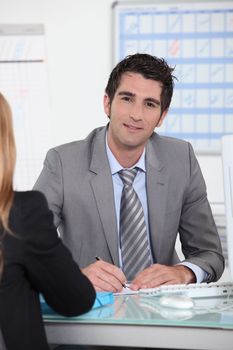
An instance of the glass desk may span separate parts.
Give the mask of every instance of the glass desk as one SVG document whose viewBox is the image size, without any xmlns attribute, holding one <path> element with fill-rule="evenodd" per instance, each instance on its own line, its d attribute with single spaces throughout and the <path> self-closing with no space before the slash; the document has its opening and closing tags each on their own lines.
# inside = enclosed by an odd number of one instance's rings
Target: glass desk
<svg viewBox="0 0 233 350">
<path fill-rule="evenodd" d="M 49 315 L 44 314 L 44 320 L 47 336 L 49 343 L 58 344 L 72 344 L 140 347 L 155 348 L 178 349 L 190 349 L 233 350 L 233 297 L 209 298 L 195 299 L 195 307 L 190 310 L 180 310 L 167 308 L 159 306 L 159 298 L 136 295 L 122 295 L 114 297 L 114 304 L 98 308 L 78 317 L 67 318 L 57 315 Z"/>
</svg>

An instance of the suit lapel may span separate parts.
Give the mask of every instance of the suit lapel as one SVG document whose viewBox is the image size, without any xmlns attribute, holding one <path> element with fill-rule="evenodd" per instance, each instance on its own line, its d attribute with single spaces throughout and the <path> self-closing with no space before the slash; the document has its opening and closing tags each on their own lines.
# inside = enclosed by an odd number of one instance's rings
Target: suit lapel
<svg viewBox="0 0 233 350">
<path fill-rule="evenodd" d="M 114 193 L 111 173 L 108 160 L 106 151 L 105 142 L 106 128 L 103 128 L 98 134 L 95 139 L 93 143 L 93 147 L 91 153 L 90 171 L 96 174 L 91 181 L 91 186 L 93 191 L 100 217 L 103 227 L 104 233 L 109 250 L 112 260 L 115 265 L 119 266 L 118 245 L 118 237 L 116 217 L 115 208 Z"/>
<path fill-rule="evenodd" d="M 163 231 L 165 216 L 166 208 L 166 204 L 168 185 L 168 179 L 165 167 L 163 163 L 161 155 L 161 151 L 157 142 L 158 135 L 155 134 L 148 142 L 146 150 L 146 179 L 147 193 L 148 209 L 150 232 L 151 241 L 151 245 L 155 261 L 159 261 L 162 253 L 160 248 L 163 238 Z"/>
</svg>

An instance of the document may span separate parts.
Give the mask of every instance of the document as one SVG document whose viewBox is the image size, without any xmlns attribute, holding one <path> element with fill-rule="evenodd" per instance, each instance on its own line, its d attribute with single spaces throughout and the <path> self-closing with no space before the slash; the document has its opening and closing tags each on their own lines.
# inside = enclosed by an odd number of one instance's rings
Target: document
<svg viewBox="0 0 233 350">
<path fill-rule="evenodd" d="M 139 292 L 137 289 L 136 291 L 131 289 L 127 286 L 125 288 L 124 286 L 121 292 L 114 293 L 114 296 L 125 295 L 134 295 L 139 293 Z"/>
</svg>

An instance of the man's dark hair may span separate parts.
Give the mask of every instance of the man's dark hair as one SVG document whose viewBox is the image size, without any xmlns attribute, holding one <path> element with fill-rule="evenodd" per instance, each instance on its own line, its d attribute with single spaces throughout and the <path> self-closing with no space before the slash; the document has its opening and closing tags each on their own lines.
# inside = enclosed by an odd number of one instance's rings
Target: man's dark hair
<svg viewBox="0 0 233 350">
<path fill-rule="evenodd" d="M 109 98 L 111 104 L 114 97 L 116 91 L 120 84 L 121 78 L 124 73 L 129 72 L 137 73 L 141 74 L 144 78 L 154 80 L 162 83 L 161 104 L 161 114 L 168 109 L 172 98 L 174 85 L 174 80 L 176 77 L 172 75 L 174 68 L 170 67 L 167 63 L 163 58 L 158 58 L 154 56 L 147 54 L 142 54 L 138 53 L 136 54 L 127 56 L 127 57 L 118 63 L 112 71 L 109 78 L 105 91 Z"/>
</svg>

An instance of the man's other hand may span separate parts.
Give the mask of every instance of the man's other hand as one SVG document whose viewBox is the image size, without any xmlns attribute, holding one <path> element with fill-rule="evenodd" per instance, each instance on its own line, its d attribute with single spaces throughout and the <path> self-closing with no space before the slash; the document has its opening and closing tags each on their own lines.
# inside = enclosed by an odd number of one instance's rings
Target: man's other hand
<svg viewBox="0 0 233 350">
<path fill-rule="evenodd" d="M 132 282 L 132 286 L 129 287 L 135 290 L 147 288 L 153 288 L 157 287 L 161 285 L 176 284 L 182 284 L 195 283 L 196 279 L 195 275 L 192 270 L 185 266 L 181 265 L 169 266 L 158 264 L 153 264 L 148 268 L 138 274 Z"/>
</svg>

